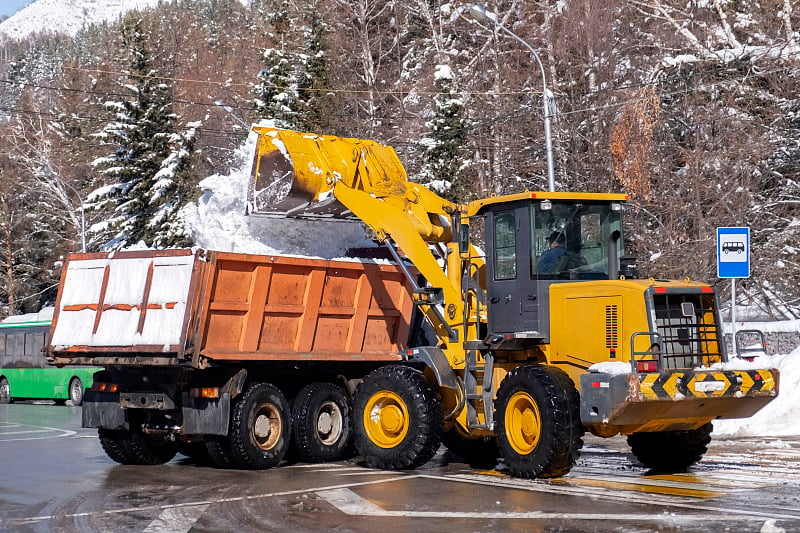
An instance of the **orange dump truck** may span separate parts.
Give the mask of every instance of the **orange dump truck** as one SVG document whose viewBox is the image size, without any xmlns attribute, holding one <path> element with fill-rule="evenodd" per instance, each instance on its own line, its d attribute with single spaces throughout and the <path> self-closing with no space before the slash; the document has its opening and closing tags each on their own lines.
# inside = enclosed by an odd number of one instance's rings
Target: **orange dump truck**
<svg viewBox="0 0 800 533">
<path fill-rule="evenodd" d="M 300 458 L 313 461 L 335 460 L 348 452 L 350 433 L 348 388 L 370 371 L 399 359 L 409 342 L 409 317 L 413 317 L 411 290 L 401 269 L 395 264 L 239 254 L 196 250 L 166 250 L 72 255 L 64 266 L 47 355 L 53 365 L 84 364 L 104 367 L 85 396 L 83 426 L 98 428 L 101 442 L 109 457 L 123 464 L 157 464 L 170 460 L 177 451 L 227 467 L 267 468 L 281 462 L 292 441 Z"/>
</svg>

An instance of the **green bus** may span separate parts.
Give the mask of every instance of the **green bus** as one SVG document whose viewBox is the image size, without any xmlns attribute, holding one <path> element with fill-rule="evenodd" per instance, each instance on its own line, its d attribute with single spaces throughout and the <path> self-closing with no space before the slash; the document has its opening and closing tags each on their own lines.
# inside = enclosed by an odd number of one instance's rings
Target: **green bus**
<svg viewBox="0 0 800 533">
<path fill-rule="evenodd" d="M 91 387 L 94 372 L 103 369 L 92 367 L 71 367 L 57 368 L 46 365 L 44 350 L 49 339 L 51 321 L 46 320 L 23 322 L 0 322 L 0 404 L 6 404 L 16 400 L 51 399 L 62 405 L 69 399 L 75 407 L 81 405 L 85 388 Z"/>
</svg>

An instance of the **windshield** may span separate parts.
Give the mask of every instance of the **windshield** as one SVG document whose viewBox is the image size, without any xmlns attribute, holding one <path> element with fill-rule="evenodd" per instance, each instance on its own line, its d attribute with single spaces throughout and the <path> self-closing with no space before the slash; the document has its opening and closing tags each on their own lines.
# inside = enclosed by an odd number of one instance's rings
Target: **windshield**
<svg viewBox="0 0 800 533">
<path fill-rule="evenodd" d="M 542 209 L 539 201 L 531 206 L 531 269 L 532 277 L 540 279 L 600 279 L 608 277 L 608 245 L 615 231 L 621 231 L 619 211 L 613 211 L 608 203 L 580 203 L 551 201 L 551 209 Z M 621 236 L 617 242 L 618 258 L 622 253 L 622 241 Z"/>
</svg>

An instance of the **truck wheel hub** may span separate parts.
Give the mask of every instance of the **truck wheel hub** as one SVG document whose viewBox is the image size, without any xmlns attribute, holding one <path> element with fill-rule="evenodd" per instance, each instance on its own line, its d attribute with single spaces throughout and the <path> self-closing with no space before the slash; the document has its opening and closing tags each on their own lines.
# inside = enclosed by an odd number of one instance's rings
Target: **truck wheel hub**
<svg viewBox="0 0 800 533">
<path fill-rule="evenodd" d="M 282 433 L 282 422 L 278 408 L 270 403 L 261 404 L 254 412 L 252 432 L 257 446 L 264 450 L 271 450 L 278 442 Z"/>
<path fill-rule="evenodd" d="M 271 425 L 268 417 L 263 415 L 258 417 L 255 423 L 254 430 L 256 436 L 260 438 L 267 438 L 271 431 Z"/>
</svg>

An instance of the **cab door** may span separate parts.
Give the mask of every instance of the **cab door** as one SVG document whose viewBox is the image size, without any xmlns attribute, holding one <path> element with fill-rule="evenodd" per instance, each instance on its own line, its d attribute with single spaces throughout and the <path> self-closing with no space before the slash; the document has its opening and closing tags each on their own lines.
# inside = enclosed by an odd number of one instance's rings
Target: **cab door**
<svg viewBox="0 0 800 533">
<path fill-rule="evenodd" d="M 515 206 L 498 206 L 487 213 L 486 227 L 487 261 L 487 297 L 489 332 L 501 334 L 536 330 L 536 306 L 535 296 L 532 292 L 529 229 L 529 209 L 525 204 Z"/>
</svg>

